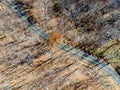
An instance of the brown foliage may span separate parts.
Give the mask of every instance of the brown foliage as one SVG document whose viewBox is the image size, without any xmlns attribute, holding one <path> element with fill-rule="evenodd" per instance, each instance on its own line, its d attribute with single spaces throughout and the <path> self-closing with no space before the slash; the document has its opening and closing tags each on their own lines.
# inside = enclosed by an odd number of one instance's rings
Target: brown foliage
<svg viewBox="0 0 120 90">
<path fill-rule="evenodd" d="M 60 42 L 61 38 L 61 37 L 57 32 L 53 32 L 51 33 L 50 33 L 47 40 L 48 44 L 48 45 L 53 46 L 54 46 Z"/>
</svg>

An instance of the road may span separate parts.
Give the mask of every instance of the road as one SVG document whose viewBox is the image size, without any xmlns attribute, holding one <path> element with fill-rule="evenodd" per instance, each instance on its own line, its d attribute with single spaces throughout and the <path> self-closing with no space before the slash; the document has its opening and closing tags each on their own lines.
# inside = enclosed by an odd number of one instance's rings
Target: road
<svg viewBox="0 0 120 90">
<path fill-rule="evenodd" d="M 84 52 L 80 50 L 78 50 L 65 44 L 60 44 L 56 46 L 58 47 L 56 48 L 60 48 L 58 49 L 63 50 L 68 53 L 80 59 L 80 60 L 92 65 L 98 68 L 98 69 L 103 71 L 106 75 L 110 75 L 110 76 L 119 87 L 120 87 L 120 75 L 117 74 L 115 70 L 104 62 L 103 62 L 99 59 L 89 55 Z M 29 30 L 37 35 L 44 41 L 45 41 L 48 35 L 43 31 L 45 30 L 42 30 L 33 23 L 27 15 L 25 11 L 21 9 L 21 8 L 10 1 L 11 0 L 5 0 L 7 1 L 3 3 L 6 4 L 12 11 L 14 13 L 20 18 L 21 18 L 26 26 Z"/>
</svg>

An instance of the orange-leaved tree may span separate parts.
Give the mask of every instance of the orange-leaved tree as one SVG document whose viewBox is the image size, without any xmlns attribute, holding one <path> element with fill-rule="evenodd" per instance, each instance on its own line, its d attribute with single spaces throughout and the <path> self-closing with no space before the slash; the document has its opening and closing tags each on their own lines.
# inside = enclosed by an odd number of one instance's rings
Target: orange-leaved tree
<svg viewBox="0 0 120 90">
<path fill-rule="evenodd" d="M 62 39 L 59 33 L 55 32 L 53 32 L 49 34 L 47 40 L 48 45 L 50 46 L 54 46 L 58 44 L 59 42 L 60 44 L 61 39 Z"/>
</svg>

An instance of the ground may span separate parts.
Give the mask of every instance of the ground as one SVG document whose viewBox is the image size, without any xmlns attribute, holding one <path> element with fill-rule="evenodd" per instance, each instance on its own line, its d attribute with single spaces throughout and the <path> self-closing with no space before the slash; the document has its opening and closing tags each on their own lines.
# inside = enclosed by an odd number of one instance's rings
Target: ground
<svg viewBox="0 0 120 90">
<path fill-rule="evenodd" d="M 55 89 L 62 90 L 115 90 L 119 90 L 119 88 L 111 78 L 96 67 L 89 65 L 81 60 L 77 59 L 76 57 L 72 56 L 65 52 L 57 49 L 54 45 L 50 47 L 47 43 L 42 42 L 42 40 L 35 34 L 29 31 L 26 27 L 22 20 L 14 14 L 11 10 L 7 8 L 4 4 L 0 3 L 0 89 L 7 90 L 57 90 Z M 56 32 L 60 35 L 56 34 L 58 38 L 62 37 L 62 41 L 72 46 L 75 46 L 79 44 L 79 47 L 75 47 L 78 49 L 81 49 L 90 54 L 98 58 L 105 59 L 108 63 L 108 59 L 111 63 L 110 64 L 115 68 L 120 65 L 119 63 L 120 57 L 120 46 L 119 41 L 120 37 L 120 28 L 119 21 L 120 23 L 120 18 L 116 16 L 118 20 L 113 23 L 115 24 L 105 24 L 110 18 L 113 12 L 113 16 L 119 13 L 119 8 L 115 9 L 117 10 L 110 11 L 99 17 L 98 19 L 106 20 L 104 22 L 105 25 L 100 28 L 99 30 L 95 30 L 98 26 L 95 29 L 86 27 L 84 24 L 82 29 L 81 24 L 82 20 L 77 26 L 75 25 L 76 21 L 72 20 L 70 16 L 68 11 L 62 10 L 57 9 L 58 13 L 52 6 L 59 7 L 59 3 L 58 6 L 54 5 L 58 1 L 54 0 L 54 4 L 51 0 L 24 0 L 24 4 L 26 2 L 34 1 L 32 9 L 30 9 L 29 14 L 34 11 L 32 15 L 34 20 L 36 20 L 36 24 L 48 33 Z M 87 7 L 85 10 L 79 9 L 81 10 L 81 14 L 77 16 L 77 19 L 87 16 L 92 9 L 93 12 L 98 11 L 93 9 L 94 8 L 99 9 L 105 6 L 109 1 L 111 2 L 112 0 L 97 0 L 93 3 L 89 2 L 91 0 L 86 0 L 89 4 L 89 11 Z M 70 5 L 72 11 L 74 10 L 73 3 L 76 3 L 76 1 L 82 1 L 80 0 L 73 0 Z M 53 38 L 51 34 L 49 38 Z M 94 24 L 99 26 L 99 24 Z M 93 19 L 92 17 L 89 18 Z M 90 30 L 85 29 L 91 29 Z M 117 63 L 112 62 L 118 62 Z M 113 0 L 116 1 L 118 0 Z"/>
</svg>

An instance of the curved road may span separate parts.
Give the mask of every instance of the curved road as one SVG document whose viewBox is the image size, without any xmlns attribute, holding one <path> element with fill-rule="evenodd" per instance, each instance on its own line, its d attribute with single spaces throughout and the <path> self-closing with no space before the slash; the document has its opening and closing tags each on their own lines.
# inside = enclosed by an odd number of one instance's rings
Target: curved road
<svg viewBox="0 0 120 90">
<path fill-rule="evenodd" d="M 83 61 L 87 63 L 97 67 L 99 69 L 103 71 L 106 75 L 110 75 L 110 76 L 119 87 L 120 87 L 120 75 L 118 75 L 114 69 L 106 64 L 107 63 L 103 62 L 97 58 L 94 57 L 89 55 L 84 52 L 80 50 L 78 50 L 69 46 L 65 44 L 61 44 L 57 45 L 58 48 L 65 51 L 70 54 L 73 55 Z M 38 35 L 39 35 L 40 38 L 44 41 L 45 41 L 48 35 L 42 30 L 34 24 L 32 20 L 27 16 L 26 12 L 22 9 L 21 8 L 20 6 L 16 5 L 9 0 L 6 0 L 6 2 L 3 1 L 4 4 L 11 9 L 13 13 L 15 13 L 18 17 L 22 19 L 28 29 L 32 32 Z"/>
</svg>

